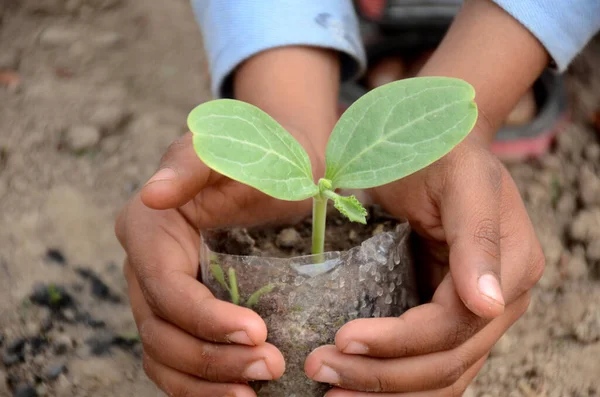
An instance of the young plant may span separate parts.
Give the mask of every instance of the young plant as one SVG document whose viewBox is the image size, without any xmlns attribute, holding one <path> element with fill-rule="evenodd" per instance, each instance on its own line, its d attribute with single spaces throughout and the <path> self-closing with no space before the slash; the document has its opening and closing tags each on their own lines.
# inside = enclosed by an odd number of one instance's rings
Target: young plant
<svg viewBox="0 0 600 397">
<path fill-rule="evenodd" d="M 226 278 L 225 273 L 220 265 L 212 262 L 209 269 L 213 277 L 219 284 L 222 288 L 228 292 L 231 298 L 231 302 L 236 305 L 242 305 L 241 299 L 239 291 L 235 269 L 229 268 Z M 271 292 L 275 288 L 275 284 L 269 284 L 256 291 L 246 300 L 245 305 L 246 307 L 250 308 L 254 307 L 262 296 Z"/>
<path fill-rule="evenodd" d="M 335 189 L 363 189 L 376 187 L 398 180 L 431 164 L 449 152 L 468 135 L 477 120 L 477 108 L 474 102 L 475 91 L 471 85 L 460 79 L 441 77 L 419 77 L 393 82 L 379 87 L 365 94 L 345 111 L 331 133 L 326 150 L 326 174 L 314 184 L 309 156 L 298 142 L 276 121 L 257 107 L 241 101 L 226 99 L 210 101 L 196 107 L 188 116 L 188 125 L 193 134 L 193 142 L 196 153 L 207 166 L 228 177 L 257 189 L 274 198 L 291 201 L 313 198 L 313 254 L 323 254 L 327 201 L 332 200 L 336 208 L 351 221 L 366 223 L 366 210 L 354 196 L 340 196 Z"/>
</svg>

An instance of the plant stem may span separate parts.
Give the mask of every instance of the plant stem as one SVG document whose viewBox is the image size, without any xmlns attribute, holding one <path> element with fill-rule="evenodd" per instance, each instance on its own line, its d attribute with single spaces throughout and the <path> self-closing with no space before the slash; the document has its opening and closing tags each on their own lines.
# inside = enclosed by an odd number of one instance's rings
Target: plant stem
<svg viewBox="0 0 600 397">
<path fill-rule="evenodd" d="M 230 288 L 230 292 L 233 304 L 238 305 L 240 304 L 240 299 L 237 281 L 237 277 L 234 268 L 229 268 L 228 274 L 229 278 Z"/>
<path fill-rule="evenodd" d="M 319 194 L 313 198 L 313 208 L 312 253 L 315 255 L 321 255 L 321 257 L 317 260 L 322 263 L 322 255 L 324 252 L 325 231 L 326 221 L 327 203 L 328 199 Z"/>
</svg>

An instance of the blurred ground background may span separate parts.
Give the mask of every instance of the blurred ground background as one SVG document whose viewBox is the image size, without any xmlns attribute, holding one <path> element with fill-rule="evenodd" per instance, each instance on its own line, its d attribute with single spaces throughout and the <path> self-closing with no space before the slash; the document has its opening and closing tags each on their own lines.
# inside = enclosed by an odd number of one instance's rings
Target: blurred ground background
<svg viewBox="0 0 600 397">
<path fill-rule="evenodd" d="M 187 0 L 0 0 L 0 396 L 32 396 L 34 388 L 38 396 L 160 396 L 141 370 L 140 352 L 120 270 L 123 253 L 113 234 L 113 219 L 129 197 L 153 172 L 162 153 L 173 139 L 185 132 L 185 119 L 190 108 L 209 98 L 201 38 Z M 600 42 L 597 38 L 573 64 L 569 76 L 573 121 L 558 138 L 551 153 L 540 160 L 510 166 L 530 211 L 547 257 L 547 272 L 535 291 L 530 310 L 497 345 L 486 366 L 468 392 L 469 396 L 575 397 L 600 396 L 600 137 L 593 125 L 593 114 L 600 106 Z M 44 304 L 60 308 L 52 314 Z M 65 290 L 47 287 L 51 284 L 65 286 Z"/>
</svg>

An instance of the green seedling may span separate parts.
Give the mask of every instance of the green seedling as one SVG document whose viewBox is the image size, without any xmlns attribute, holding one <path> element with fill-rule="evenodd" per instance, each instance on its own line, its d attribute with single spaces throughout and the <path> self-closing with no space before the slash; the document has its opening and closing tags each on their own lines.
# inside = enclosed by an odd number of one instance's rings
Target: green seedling
<svg viewBox="0 0 600 397">
<path fill-rule="evenodd" d="M 47 289 L 50 303 L 53 307 L 59 304 L 63 298 L 62 294 L 61 293 L 55 285 L 51 284 L 47 287 Z"/>
<path fill-rule="evenodd" d="M 257 189 L 277 199 L 293 201 L 313 198 L 313 223 L 312 246 L 313 254 L 322 254 L 324 250 L 326 212 L 328 199 L 347 219 L 365 224 L 367 211 L 354 196 L 343 196 L 335 192 L 339 189 L 365 189 L 380 186 L 403 178 L 433 163 L 449 152 L 468 135 L 477 120 L 477 108 L 474 102 L 475 91 L 471 85 L 460 79 L 441 77 L 420 77 L 393 82 L 379 87 L 364 95 L 346 110 L 333 129 L 326 148 L 326 173 L 315 185 L 309 156 L 300 144 L 276 121 L 257 107 L 241 101 L 226 99 L 209 101 L 193 109 L 188 118 L 188 125 L 193 134 L 193 142 L 196 153 L 206 165 L 223 175 Z"/>
<path fill-rule="evenodd" d="M 212 263 L 209 268 L 212 275 L 222 288 L 228 292 L 231 298 L 231 303 L 238 305 L 242 305 L 241 298 L 239 291 L 235 269 L 229 267 L 226 278 L 225 273 L 220 265 L 216 263 Z M 270 293 L 275 288 L 275 284 L 268 284 L 251 294 L 245 303 L 246 307 L 251 308 L 255 306 L 263 295 Z"/>
</svg>

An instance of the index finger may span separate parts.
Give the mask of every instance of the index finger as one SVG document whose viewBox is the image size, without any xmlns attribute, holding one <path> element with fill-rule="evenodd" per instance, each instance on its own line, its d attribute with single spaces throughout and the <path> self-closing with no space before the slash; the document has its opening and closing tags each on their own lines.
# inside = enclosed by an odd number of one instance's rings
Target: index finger
<svg viewBox="0 0 600 397">
<path fill-rule="evenodd" d="M 199 264 L 198 260 L 199 234 L 185 219 L 183 215 L 175 209 L 160 211 L 147 208 L 137 196 L 133 200 L 117 225 L 117 233 L 127 252 L 129 261 L 143 292 L 145 298 L 154 313 L 158 316 L 195 336 L 208 341 L 249 345 L 258 345 L 266 342 L 267 330 L 263 320 L 252 310 L 219 300 L 201 283 L 197 279 Z"/>
<path fill-rule="evenodd" d="M 501 209 L 502 167 L 488 155 L 473 151 L 458 160 L 461 164 L 458 169 L 469 172 L 467 179 L 464 174 L 455 173 L 449 178 L 439 199 L 441 220 L 450 252 L 449 260 L 450 268 L 456 289 L 466 306 L 477 315 L 487 318 L 493 318 L 502 314 L 505 304 L 500 282 L 501 276 L 501 264 L 504 260 L 501 254 Z"/>
</svg>

